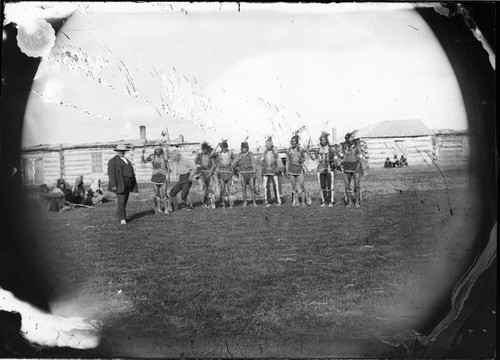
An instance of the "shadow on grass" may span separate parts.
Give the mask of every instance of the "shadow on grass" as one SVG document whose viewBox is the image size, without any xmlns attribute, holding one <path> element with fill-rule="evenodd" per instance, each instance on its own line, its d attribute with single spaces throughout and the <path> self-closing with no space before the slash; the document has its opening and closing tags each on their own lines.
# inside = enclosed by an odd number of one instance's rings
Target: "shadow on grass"
<svg viewBox="0 0 500 360">
<path fill-rule="evenodd" d="M 130 222 L 132 222 L 136 220 L 146 216 L 150 216 L 155 214 L 155 211 L 152 209 L 138 213 L 135 214 L 129 217 L 127 221 Z"/>
<path fill-rule="evenodd" d="M 234 207 L 236 208 L 243 207 L 243 200 L 234 200 Z M 195 209 L 198 208 L 202 208 L 204 207 L 202 202 L 200 201 L 196 201 L 198 202 L 193 202 L 192 204 Z M 265 200 L 258 199 L 257 198 L 256 203 L 259 207 L 264 207 L 266 204 Z M 247 200 L 247 206 L 252 207 L 253 207 L 253 203 L 251 198 L 250 198 L 248 199 Z M 216 203 L 216 208 L 222 208 L 221 204 L 219 200 L 217 200 Z M 286 199 L 282 199 L 282 205 L 289 204 L 289 203 Z M 276 205 L 276 202 L 273 197 L 270 203 L 272 205 Z"/>
</svg>

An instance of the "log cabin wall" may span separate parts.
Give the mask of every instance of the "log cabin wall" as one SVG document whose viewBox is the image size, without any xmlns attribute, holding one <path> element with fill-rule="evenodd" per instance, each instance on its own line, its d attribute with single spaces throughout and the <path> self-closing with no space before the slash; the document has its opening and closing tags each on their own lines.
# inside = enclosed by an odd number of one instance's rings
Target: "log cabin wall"
<svg viewBox="0 0 500 360">
<path fill-rule="evenodd" d="M 408 160 L 409 165 L 420 165 L 431 164 L 436 155 L 436 150 L 433 145 L 432 140 L 432 136 L 420 136 L 418 137 L 382 138 L 363 138 L 367 146 L 368 160 L 371 169 L 372 168 L 383 167 L 387 156 L 392 161 L 395 154 L 399 159 L 403 154 Z"/>
<path fill-rule="evenodd" d="M 468 163 L 470 156 L 469 134 L 457 132 L 439 133 L 439 131 L 434 138 L 434 142 L 437 149 L 438 159 L 439 164 L 450 165 L 462 165 Z"/>
<path fill-rule="evenodd" d="M 107 165 L 110 159 L 117 154 L 113 149 L 115 145 L 101 144 L 85 144 L 72 146 L 41 146 L 23 149 L 21 155 L 22 167 L 21 172 L 25 186 L 34 186 L 44 183 L 51 187 L 55 186 L 57 179 L 63 178 L 72 186 L 77 176 L 84 175 L 84 184 L 88 185 L 95 179 L 101 179 L 103 183 L 107 183 Z M 132 161 L 136 170 L 136 176 L 139 183 L 148 183 L 151 178 L 151 163 L 142 163 L 141 159 L 143 146 L 143 142 L 136 141 L 132 151 L 126 154 Z M 176 146 L 171 146 L 171 150 L 176 149 L 180 151 L 182 155 L 194 160 L 195 153 L 201 146 L 197 143 L 187 143 Z M 149 142 L 146 146 L 146 156 L 154 153 L 154 149 L 158 142 Z M 175 173 L 171 173 L 171 181 L 177 180 Z"/>
</svg>

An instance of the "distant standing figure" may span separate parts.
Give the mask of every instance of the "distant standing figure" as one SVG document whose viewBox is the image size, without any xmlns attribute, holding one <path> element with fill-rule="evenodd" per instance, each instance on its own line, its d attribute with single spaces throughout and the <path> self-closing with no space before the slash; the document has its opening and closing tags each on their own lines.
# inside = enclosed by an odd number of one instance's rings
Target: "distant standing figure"
<svg viewBox="0 0 500 360">
<path fill-rule="evenodd" d="M 255 190 L 256 180 L 257 167 L 255 161 L 253 153 L 249 151 L 249 146 L 247 141 L 241 143 L 241 153 L 236 156 L 235 161 L 235 171 L 240 175 L 241 179 L 242 189 L 243 203 L 243 207 L 247 207 L 247 184 L 249 187 L 254 207 L 257 207 Z"/>
<path fill-rule="evenodd" d="M 117 216 L 121 224 L 127 224 L 127 218 L 126 207 L 131 192 L 138 193 L 138 188 L 134 170 L 132 163 L 125 157 L 125 153 L 130 150 L 129 146 L 123 144 L 119 144 L 114 149 L 118 154 L 111 159 L 108 163 L 108 178 L 109 176 L 108 190 L 116 193 L 118 201 L 117 212 Z"/>
<path fill-rule="evenodd" d="M 270 202 L 271 194 L 271 187 L 272 185 L 277 207 L 278 206 L 281 206 L 281 195 L 279 191 L 279 183 L 278 177 L 283 171 L 283 163 L 278 153 L 274 148 L 273 143 L 270 137 L 266 142 L 266 149 L 263 154 L 261 161 L 264 190 L 265 199 L 266 207 L 271 206 Z"/>
<path fill-rule="evenodd" d="M 155 196 L 153 200 L 155 212 L 158 213 L 162 213 L 162 198 L 165 202 L 165 208 L 164 212 L 167 213 L 170 206 L 166 193 L 168 184 L 167 177 L 169 169 L 168 164 L 169 157 L 168 156 L 168 152 L 164 150 L 161 146 L 155 146 L 154 153 L 145 158 L 146 147 L 144 145 L 141 159 L 143 163 L 150 161 L 152 166 L 152 173 L 151 182 L 153 185 Z"/>
<path fill-rule="evenodd" d="M 362 150 L 360 145 L 355 138 L 355 132 L 346 134 L 344 143 L 342 143 L 342 148 L 344 156 L 343 167 L 344 167 L 345 187 L 345 199 L 346 207 L 351 208 L 352 206 L 351 181 L 354 180 L 355 205 L 356 209 L 360 207 L 361 197 L 360 191 L 361 191 L 360 183 L 361 171 L 361 164 Z"/>
<path fill-rule="evenodd" d="M 385 163 L 384 164 L 384 168 L 391 168 L 393 167 L 389 157 L 386 157 Z"/>
<path fill-rule="evenodd" d="M 173 187 L 170 192 L 170 196 L 172 204 L 172 210 L 174 211 L 179 209 L 177 198 L 177 194 L 182 191 L 181 195 L 181 199 L 186 205 L 188 210 L 193 209 L 192 204 L 188 201 L 188 197 L 189 191 L 192 185 L 197 169 L 196 165 L 191 161 L 183 157 L 179 151 L 173 151 L 172 159 L 175 164 L 175 168 L 178 175 L 179 180 Z"/>
</svg>

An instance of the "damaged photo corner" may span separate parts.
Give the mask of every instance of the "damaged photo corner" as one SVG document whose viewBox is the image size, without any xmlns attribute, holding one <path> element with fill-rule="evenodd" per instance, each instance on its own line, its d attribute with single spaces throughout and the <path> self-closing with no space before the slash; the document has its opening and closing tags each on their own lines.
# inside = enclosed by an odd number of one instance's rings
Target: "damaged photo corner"
<svg viewBox="0 0 500 360">
<path fill-rule="evenodd" d="M 0 249 L 0 355 L 7 357 L 379 357 L 487 358 L 496 356 L 496 257 L 497 175 L 494 19 L 497 5 L 488 2 L 464 3 L 167 3 L 3 2 L 1 170 L 2 238 Z M 343 173 L 337 172 L 332 185 L 337 201 L 329 208 L 318 207 L 322 196 L 312 157 L 305 162 L 306 183 L 313 205 L 292 209 L 288 179 L 283 178 L 283 207 L 225 209 L 203 210 L 197 181 L 191 188 L 194 209 L 158 216 L 151 211 L 151 164 L 141 164 L 140 146 L 152 150 L 160 143 L 192 155 L 205 140 L 217 149 L 222 138 L 236 154 L 244 141 L 255 155 L 262 153 L 270 136 L 278 152 L 285 154 L 295 133 L 306 149 L 318 148 L 320 134 L 327 132 L 331 144 L 343 144 L 345 134 L 357 133 L 368 167 L 361 179 L 362 209 L 345 209 Z M 61 177 L 71 186 L 82 173 L 84 186 L 97 179 L 108 185 L 107 163 L 118 144 L 133 145 L 129 157 L 136 167 L 140 193 L 130 195 L 131 222 L 124 228 L 114 224 L 115 196 L 107 203 L 56 213 L 40 211 L 38 202 L 40 186 L 55 187 Z M 384 169 L 384 160 L 405 155 L 409 166 Z"/>
</svg>

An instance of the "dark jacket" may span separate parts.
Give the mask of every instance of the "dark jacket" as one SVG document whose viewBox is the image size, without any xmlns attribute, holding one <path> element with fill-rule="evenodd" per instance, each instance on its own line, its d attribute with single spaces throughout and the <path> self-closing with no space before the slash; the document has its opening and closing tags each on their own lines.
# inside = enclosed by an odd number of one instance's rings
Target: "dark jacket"
<svg viewBox="0 0 500 360">
<path fill-rule="evenodd" d="M 119 155 L 114 156 L 108 163 L 108 175 L 109 179 L 108 186 L 108 191 L 113 191 L 112 188 L 116 186 L 116 193 L 125 193 L 125 188 L 123 179 L 123 175 L 121 167 L 122 160 L 121 160 Z M 134 175 L 134 184 L 132 192 L 137 193 L 138 189 L 137 182 L 135 178 L 135 173 Z"/>
</svg>

